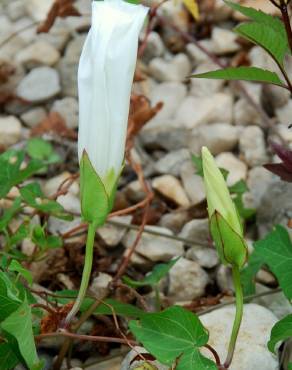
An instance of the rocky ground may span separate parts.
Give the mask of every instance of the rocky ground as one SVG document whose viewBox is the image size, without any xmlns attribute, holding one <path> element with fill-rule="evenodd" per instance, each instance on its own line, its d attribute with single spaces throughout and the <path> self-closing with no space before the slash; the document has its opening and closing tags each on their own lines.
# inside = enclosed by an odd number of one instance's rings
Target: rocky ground
<svg viewBox="0 0 292 370">
<path fill-rule="evenodd" d="M 142 81 L 134 83 L 133 93 L 146 95 L 152 106 L 163 101 L 163 109 L 143 127 L 135 142 L 134 156 L 142 165 L 144 173 L 155 194 L 146 228 L 133 256 L 130 269 L 133 276 L 142 277 L 156 262 L 165 262 L 176 256 L 182 256 L 161 285 L 160 289 L 167 302 L 185 304 L 196 301 L 198 306 L 202 297 L 215 297 L 232 289 L 229 270 L 220 264 L 210 239 L 204 203 L 205 197 L 202 179 L 196 172 L 189 153 L 199 154 L 202 145 L 208 146 L 214 155 L 219 166 L 229 171 L 227 181 L 230 186 L 243 179 L 250 189 L 244 196 L 245 206 L 256 210 L 256 219 L 247 224 L 247 236 L 251 246 L 253 240 L 266 234 L 276 222 L 285 225 L 292 216 L 292 188 L 261 167 L 265 163 L 277 160 L 270 150 L 268 140 L 272 139 L 292 144 L 292 131 L 287 128 L 291 122 L 292 104 L 288 92 L 275 87 L 246 83 L 226 83 L 216 80 L 186 79 L 188 75 L 220 68 L 217 63 L 250 64 L 276 71 L 276 67 L 261 49 L 241 42 L 231 30 L 238 18 L 219 0 L 215 0 L 211 11 L 203 6 L 201 23 L 196 27 L 181 4 L 170 1 L 161 6 L 158 14 L 165 22 L 156 25 L 149 35 L 144 52 L 138 63 L 139 72 L 143 75 Z M 0 89 L 1 112 L 0 119 L 0 145 L 2 150 L 10 146 L 21 148 L 31 135 L 42 135 L 53 143 L 65 162 L 40 181 L 46 196 L 51 196 L 66 177 L 77 171 L 76 135 L 78 124 L 78 108 L 76 78 L 79 55 L 90 23 L 90 0 L 77 0 L 76 6 L 83 16 L 58 19 L 49 33 L 36 33 L 35 23 L 44 19 L 53 1 L 46 0 L 15 0 L 0 2 L 0 67 L 14 70 L 7 82 L 1 82 Z M 272 298 L 260 298 L 246 309 L 244 326 L 239 341 L 241 349 L 237 354 L 233 369 L 278 369 L 278 361 L 265 348 L 264 343 L 274 322 L 291 308 L 283 303 L 282 293 Z M 98 230 L 98 254 L 100 258 L 91 287 L 96 292 L 106 288 L 118 259 L 130 248 L 137 234 L 135 227 L 142 221 L 137 211 L 134 215 L 114 217 L 115 224 L 109 224 Z M 51 261 L 45 260 L 34 269 L 35 280 L 41 285 L 45 281 L 48 287 L 73 289 L 79 285 L 74 273 L 67 274 L 64 265 L 55 266 L 51 276 L 47 271 Z M 212 340 L 223 354 L 227 338 L 224 333 L 233 314 L 232 308 L 225 307 L 202 316 L 203 322 L 210 330 Z M 80 223 L 79 183 L 75 181 L 66 195 L 59 196 L 58 201 L 76 217 L 72 223 L 48 220 L 51 233 L 64 233 Z M 126 168 L 119 190 L 116 210 L 132 205 L 144 199 L 143 190 L 130 169 Z M 126 349 L 114 349 L 107 360 L 94 355 L 84 363 L 77 359 L 73 359 L 74 366 L 85 366 L 86 370 L 119 369 Z M 261 270 L 257 277 L 259 292 L 277 286 L 274 277 L 267 270 Z M 70 242 L 71 246 L 85 239 L 83 234 Z M 25 241 L 20 248 L 27 253 L 30 247 Z M 128 368 L 127 357 L 122 366 L 123 370 Z M 246 335 L 252 342 L 246 349 Z M 292 72 L 292 64 L 290 59 L 287 70 Z M 252 336 L 251 329 L 262 334 Z M 198 36 L 199 44 L 190 35 Z M 87 363 L 99 363 L 88 367 Z M 78 267 L 79 278 L 82 270 Z"/>
</svg>

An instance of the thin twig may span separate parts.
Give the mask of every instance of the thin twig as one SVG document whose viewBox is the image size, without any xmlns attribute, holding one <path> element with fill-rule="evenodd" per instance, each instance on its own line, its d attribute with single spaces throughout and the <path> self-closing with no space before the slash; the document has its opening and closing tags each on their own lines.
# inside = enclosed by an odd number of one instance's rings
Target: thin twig
<svg viewBox="0 0 292 370">
<path fill-rule="evenodd" d="M 69 338 L 75 340 L 87 341 L 100 342 L 115 343 L 126 344 L 131 343 L 131 345 L 137 345 L 137 342 L 130 340 L 126 340 L 122 338 L 117 338 L 102 336 L 97 336 L 85 335 L 77 334 L 66 331 L 60 331 L 58 332 L 41 334 L 34 337 L 38 341 L 39 341 L 46 338 L 53 337 L 64 337 Z"/>
<path fill-rule="evenodd" d="M 200 316 L 213 311 L 229 305 L 231 305 L 235 303 L 235 299 L 231 299 L 230 301 L 218 304 L 203 310 L 196 313 L 196 314 Z M 244 297 L 244 302 L 255 299 L 261 297 L 270 295 L 278 293 L 282 291 L 282 289 L 280 288 L 276 288 L 276 289 L 269 291 L 256 294 L 247 296 Z"/>
</svg>

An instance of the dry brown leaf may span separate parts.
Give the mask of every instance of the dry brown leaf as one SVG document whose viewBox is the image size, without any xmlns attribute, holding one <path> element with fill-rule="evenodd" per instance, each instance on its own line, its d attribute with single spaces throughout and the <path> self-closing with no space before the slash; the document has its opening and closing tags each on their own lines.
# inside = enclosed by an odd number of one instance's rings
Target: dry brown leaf
<svg viewBox="0 0 292 370">
<path fill-rule="evenodd" d="M 140 131 L 147 122 L 151 119 L 160 111 L 163 106 L 162 102 L 157 103 L 154 107 L 151 107 L 149 100 L 145 96 L 141 95 L 132 95 L 131 100 L 130 111 L 128 123 L 127 140 L 126 147 L 126 151 L 129 151 L 133 146 L 133 141 L 135 137 Z"/>
<path fill-rule="evenodd" d="M 55 311 L 54 314 L 49 314 L 43 317 L 41 321 L 40 328 L 40 330 L 41 334 L 52 333 L 57 331 L 62 320 L 64 320 L 69 312 L 73 306 L 74 302 L 70 302 Z"/>
<path fill-rule="evenodd" d="M 79 16 L 81 15 L 79 11 L 75 8 L 73 4 L 74 0 L 55 0 L 55 1 L 52 6 L 48 13 L 45 21 L 41 23 L 37 29 L 37 33 L 47 33 L 51 29 L 55 22 L 57 17 L 65 18 L 69 16 Z"/>
<path fill-rule="evenodd" d="M 12 76 L 15 72 L 15 67 L 12 66 L 12 65 L 5 61 L 0 61 L 0 84 L 4 84 L 5 83 L 9 80 L 10 76 Z"/>
<path fill-rule="evenodd" d="M 40 136 L 45 133 L 49 133 L 59 135 L 57 136 L 63 137 L 74 140 L 77 139 L 77 134 L 74 130 L 70 129 L 66 126 L 66 122 L 60 114 L 56 112 L 50 112 L 48 116 L 39 124 L 31 130 L 31 136 Z"/>
</svg>

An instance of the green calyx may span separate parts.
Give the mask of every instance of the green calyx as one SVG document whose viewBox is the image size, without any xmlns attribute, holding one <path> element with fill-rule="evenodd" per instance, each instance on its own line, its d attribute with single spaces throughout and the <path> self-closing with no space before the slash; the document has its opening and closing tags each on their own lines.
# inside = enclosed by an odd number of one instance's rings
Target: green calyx
<svg viewBox="0 0 292 370">
<path fill-rule="evenodd" d="M 219 212 L 215 211 L 210 219 L 210 230 L 217 249 L 218 253 L 223 264 L 230 264 L 239 268 L 243 267 L 247 260 L 248 256 L 248 251 L 246 243 L 243 237 L 237 233 L 223 217 Z"/>
<path fill-rule="evenodd" d="M 83 220 L 89 223 L 93 224 L 97 227 L 102 225 L 105 223 L 106 219 L 112 208 L 115 197 L 117 178 L 115 180 L 113 171 L 109 171 L 109 174 L 104 182 L 102 180 L 94 169 L 86 151 L 84 151 L 80 163 L 80 186 L 81 208 L 81 212 Z"/>
</svg>

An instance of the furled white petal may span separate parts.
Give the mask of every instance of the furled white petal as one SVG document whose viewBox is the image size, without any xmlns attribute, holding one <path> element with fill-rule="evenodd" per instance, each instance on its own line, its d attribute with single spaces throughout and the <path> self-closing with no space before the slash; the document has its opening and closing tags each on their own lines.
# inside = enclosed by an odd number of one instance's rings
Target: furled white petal
<svg viewBox="0 0 292 370">
<path fill-rule="evenodd" d="M 87 152 L 90 160 L 99 176 L 104 180 L 109 170 L 113 170 L 118 177 L 123 160 L 129 110 L 130 96 L 137 55 L 138 36 L 143 24 L 148 8 L 141 5 L 133 5 L 120 0 L 107 0 L 103 1 L 92 1 L 92 25 L 85 42 L 80 60 L 78 73 L 79 109 L 79 127 L 78 152 L 80 161 L 84 148 Z"/>
</svg>

